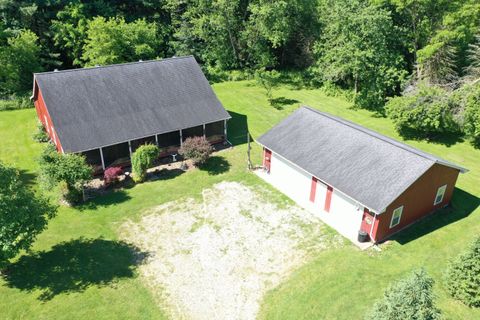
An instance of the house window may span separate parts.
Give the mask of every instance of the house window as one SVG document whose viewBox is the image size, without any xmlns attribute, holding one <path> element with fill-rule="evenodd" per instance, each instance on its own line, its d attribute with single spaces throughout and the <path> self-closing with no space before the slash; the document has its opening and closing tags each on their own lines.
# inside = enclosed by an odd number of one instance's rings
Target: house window
<svg viewBox="0 0 480 320">
<path fill-rule="evenodd" d="M 392 228 L 398 225 L 400 222 L 403 210 L 403 206 L 401 206 L 393 211 L 392 217 L 391 219 L 390 228 Z"/>
<path fill-rule="evenodd" d="M 439 188 L 438 188 L 435 199 L 434 204 L 435 205 L 436 205 L 442 202 L 443 200 L 447 185 L 444 185 Z"/>
</svg>

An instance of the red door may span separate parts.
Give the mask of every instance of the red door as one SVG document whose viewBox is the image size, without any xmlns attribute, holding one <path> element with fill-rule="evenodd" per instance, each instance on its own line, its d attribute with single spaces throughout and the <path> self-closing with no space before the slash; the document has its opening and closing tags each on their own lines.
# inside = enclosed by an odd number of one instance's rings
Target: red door
<svg viewBox="0 0 480 320">
<path fill-rule="evenodd" d="M 271 163 L 272 152 L 269 150 L 265 148 L 264 151 L 264 166 L 267 173 L 270 173 Z"/>
</svg>

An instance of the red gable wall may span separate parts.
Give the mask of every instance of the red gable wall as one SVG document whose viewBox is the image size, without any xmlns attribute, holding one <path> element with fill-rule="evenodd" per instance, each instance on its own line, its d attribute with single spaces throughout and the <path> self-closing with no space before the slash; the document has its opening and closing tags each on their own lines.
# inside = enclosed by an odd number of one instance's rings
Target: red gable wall
<svg viewBox="0 0 480 320">
<path fill-rule="evenodd" d="M 382 241 L 392 234 L 404 228 L 419 219 L 438 209 L 447 205 L 451 199 L 459 172 L 459 170 L 438 164 L 435 164 L 402 194 L 387 208 L 385 212 L 377 216 L 372 234 L 376 242 Z M 402 205 L 404 206 L 400 222 L 397 226 L 390 228 L 390 224 L 392 216 L 394 210 Z M 447 186 L 446 191 L 442 202 L 434 206 L 434 202 L 438 188 L 446 184 Z"/>
<path fill-rule="evenodd" d="M 38 118 L 42 123 L 46 130 L 50 138 L 55 144 L 59 152 L 63 152 L 63 149 L 61 145 L 60 140 L 56 132 L 52 121 L 45 104 L 41 91 L 36 82 L 35 81 L 34 99 L 34 103 Z"/>
</svg>

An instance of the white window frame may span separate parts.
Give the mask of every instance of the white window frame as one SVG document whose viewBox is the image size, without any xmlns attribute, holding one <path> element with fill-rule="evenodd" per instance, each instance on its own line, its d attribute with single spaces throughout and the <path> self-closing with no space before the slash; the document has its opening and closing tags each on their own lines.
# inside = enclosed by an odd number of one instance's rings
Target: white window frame
<svg viewBox="0 0 480 320">
<path fill-rule="evenodd" d="M 437 205 L 443 202 L 443 201 L 447 186 L 447 184 L 445 184 L 437 189 L 437 193 L 436 193 L 434 201 L 434 205 Z M 438 201 L 437 202 L 437 197 L 438 199 L 440 191 L 442 193 L 441 196 L 440 200 Z"/>
<path fill-rule="evenodd" d="M 390 224 L 390 228 L 392 228 L 400 224 L 401 219 L 403 212 L 404 205 L 403 207 L 403 205 L 393 210 Z M 392 224 L 394 223 L 395 216 L 398 211 L 400 212 L 398 217 L 398 221 L 396 224 Z"/>
</svg>

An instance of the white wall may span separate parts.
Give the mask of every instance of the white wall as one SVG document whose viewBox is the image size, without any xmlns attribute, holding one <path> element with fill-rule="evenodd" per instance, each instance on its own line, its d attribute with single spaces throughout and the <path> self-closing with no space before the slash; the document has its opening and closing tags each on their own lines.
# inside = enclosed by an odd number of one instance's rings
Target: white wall
<svg viewBox="0 0 480 320">
<path fill-rule="evenodd" d="M 315 203 L 309 202 L 312 176 L 307 173 L 303 170 L 295 166 L 286 160 L 273 153 L 271 161 L 271 168 L 270 173 L 265 178 L 275 187 L 303 207 L 319 215 L 320 218 L 347 238 L 352 239 L 356 239 L 360 228 L 363 214 L 363 207 L 350 198 L 338 191 L 334 189 L 330 207 L 330 212 L 325 212 L 324 208 L 327 191 L 327 187 L 323 182 L 317 181 Z"/>
</svg>

